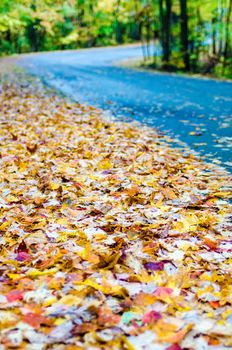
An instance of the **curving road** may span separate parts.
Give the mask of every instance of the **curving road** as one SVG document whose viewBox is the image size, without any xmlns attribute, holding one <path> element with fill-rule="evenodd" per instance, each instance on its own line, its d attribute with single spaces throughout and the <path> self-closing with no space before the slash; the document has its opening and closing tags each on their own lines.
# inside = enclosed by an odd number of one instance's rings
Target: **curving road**
<svg viewBox="0 0 232 350">
<path fill-rule="evenodd" d="M 184 142 L 211 161 L 219 162 L 228 169 L 232 169 L 231 151 L 232 147 L 232 83 L 206 79 L 199 79 L 171 74 L 158 73 L 149 71 L 139 71 L 117 65 L 119 61 L 142 57 L 142 51 L 139 45 L 91 49 L 86 50 L 45 53 L 24 56 L 20 62 L 30 73 L 40 76 L 48 85 L 57 89 L 66 95 L 77 101 L 97 106 L 109 111 L 118 118 L 124 117 L 135 119 L 166 132 Z"/>
</svg>

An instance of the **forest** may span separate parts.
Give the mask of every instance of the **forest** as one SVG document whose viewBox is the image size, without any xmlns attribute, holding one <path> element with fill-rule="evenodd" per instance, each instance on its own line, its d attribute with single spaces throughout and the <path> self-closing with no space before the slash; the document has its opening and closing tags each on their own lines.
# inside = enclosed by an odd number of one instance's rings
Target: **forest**
<svg viewBox="0 0 232 350">
<path fill-rule="evenodd" d="M 140 41 L 142 44 L 145 64 L 155 68 L 171 71 L 182 71 L 206 74 L 210 74 L 232 78 L 232 61 L 231 57 L 232 45 L 231 17 L 232 11 L 232 0 L 97 0 L 0 0 L 0 56 L 18 53 L 72 49 L 131 43 Z"/>
</svg>

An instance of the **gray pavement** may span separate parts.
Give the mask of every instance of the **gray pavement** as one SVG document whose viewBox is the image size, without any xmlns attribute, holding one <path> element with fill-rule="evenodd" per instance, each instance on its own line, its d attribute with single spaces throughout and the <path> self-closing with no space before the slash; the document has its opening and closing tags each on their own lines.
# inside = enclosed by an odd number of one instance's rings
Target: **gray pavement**
<svg viewBox="0 0 232 350">
<path fill-rule="evenodd" d="M 188 144 L 188 146 L 203 155 L 207 161 L 219 162 L 231 171 L 232 167 L 232 159 L 231 155 L 232 145 L 232 83 L 215 80 L 186 77 L 173 74 L 136 70 L 118 65 L 119 61 L 142 57 L 142 51 L 140 45 L 129 46 L 45 53 L 25 56 L 19 61 L 30 73 L 40 76 L 45 83 L 77 101 L 99 107 L 109 111 L 118 118 L 135 119 L 154 127 Z"/>
</svg>

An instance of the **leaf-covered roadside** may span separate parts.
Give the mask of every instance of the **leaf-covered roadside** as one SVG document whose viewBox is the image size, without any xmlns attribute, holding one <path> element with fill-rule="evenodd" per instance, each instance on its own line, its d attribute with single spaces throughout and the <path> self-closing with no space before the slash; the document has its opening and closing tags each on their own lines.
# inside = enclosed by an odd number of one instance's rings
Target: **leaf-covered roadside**
<svg viewBox="0 0 232 350">
<path fill-rule="evenodd" d="M 187 153 L 170 147 L 169 140 L 149 128 L 105 120 L 99 111 L 63 100 L 40 90 L 36 91 L 20 84 L 2 85 L 0 92 L 0 142 L 1 146 L 0 223 L 0 331 L 1 349 L 96 349 L 150 349 L 160 350 L 203 349 L 229 349 L 232 345 L 232 238 L 230 222 L 231 208 L 227 201 L 231 193 L 229 189 L 231 178 L 219 168 L 205 164 Z"/>
</svg>

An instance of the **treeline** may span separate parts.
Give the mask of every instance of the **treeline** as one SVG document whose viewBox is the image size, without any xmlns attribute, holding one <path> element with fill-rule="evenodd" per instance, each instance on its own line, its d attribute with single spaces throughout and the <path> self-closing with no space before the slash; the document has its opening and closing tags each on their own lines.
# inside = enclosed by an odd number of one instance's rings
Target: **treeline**
<svg viewBox="0 0 232 350">
<path fill-rule="evenodd" d="M 137 41 L 143 41 L 144 59 L 155 67 L 170 70 L 183 70 L 187 71 L 209 73 L 213 72 L 219 75 L 230 75 L 232 63 L 231 57 L 232 49 L 232 35 L 231 26 L 232 0 L 98 0 L 0 0 L 0 54 L 7 54 L 49 50 L 66 49 L 119 44 Z"/>
</svg>

